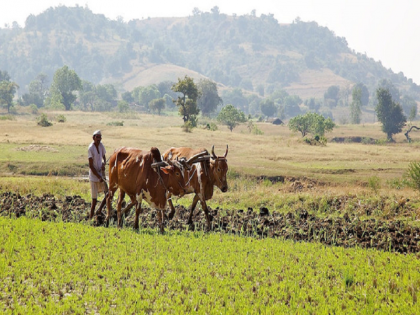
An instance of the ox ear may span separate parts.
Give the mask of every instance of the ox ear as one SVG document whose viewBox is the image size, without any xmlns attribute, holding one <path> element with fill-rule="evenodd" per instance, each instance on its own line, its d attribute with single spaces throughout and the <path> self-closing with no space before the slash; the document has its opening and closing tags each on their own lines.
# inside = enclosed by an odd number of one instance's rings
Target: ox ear
<svg viewBox="0 0 420 315">
<path fill-rule="evenodd" d="M 170 172 L 171 170 L 172 172 L 174 168 L 172 167 L 174 166 L 168 166 L 164 167 L 160 167 L 160 170 L 164 172 L 163 173 L 168 175 Z"/>
</svg>

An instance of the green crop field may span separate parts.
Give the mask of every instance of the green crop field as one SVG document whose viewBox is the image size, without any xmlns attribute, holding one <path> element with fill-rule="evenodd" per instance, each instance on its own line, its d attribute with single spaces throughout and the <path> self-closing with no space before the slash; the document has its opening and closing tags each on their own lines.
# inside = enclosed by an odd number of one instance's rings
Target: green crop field
<svg viewBox="0 0 420 315">
<path fill-rule="evenodd" d="M 420 284 L 420 261 L 413 255 L 402 255 L 372 250 L 350 249 L 272 239 L 257 239 L 213 233 L 207 234 L 199 232 L 172 232 L 162 236 L 151 230 L 141 230 L 138 234 L 129 229 L 116 229 L 94 228 L 80 224 L 48 223 L 25 218 L 13 219 L 0 218 L 0 230 L 3 236 L 0 240 L 0 312 L 21 314 L 34 313 L 86 313 L 113 314 L 170 313 L 228 314 L 261 313 L 268 314 L 291 313 L 326 314 L 336 313 L 362 314 L 385 313 L 417 314 L 420 310 L 417 295 Z"/>
<path fill-rule="evenodd" d="M 291 133 L 286 125 L 278 126 L 262 122 L 253 122 L 264 134 L 252 135 L 244 124 L 231 131 L 221 124 L 216 131 L 205 130 L 201 125 L 190 133 L 181 131 L 182 119 L 173 112 L 161 116 L 132 113 L 45 112 L 54 125 L 47 128 L 37 126 L 35 116 L 18 107 L 20 114 L 0 121 L 0 313 L 66 313 L 210 313 L 306 313 L 310 314 L 347 313 L 394 313 L 419 314 L 417 297 L 420 287 L 419 253 L 420 197 L 407 173 L 409 163 L 420 161 L 420 133 L 411 133 L 413 143 L 408 143 L 402 133 L 395 136 L 396 143 L 386 143 L 379 124 L 340 125 L 327 135 L 328 143 L 324 146 L 310 146 L 297 134 Z M 155 145 L 162 151 L 173 146 L 215 147 L 216 154 L 223 154 L 229 144 L 228 193 L 217 190 L 208 204 L 215 212 L 214 232 L 205 233 L 200 230 L 201 223 L 197 222 L 196 231 L 189 231 L 181 216 L 168 225 L 165 235 L 158 235 L 151 212 L 142 218 L 144 225 L 138 233 L 126 225 L 123 229 L 105 228 L 87 218 L 90 200 L 87 153 L 92 131 L 101 128 L 108 158 L 116 147 L 127 146 L 149 149 Z M 173 200 L 178 207 L 189 207 L 192 196 Z M 261 238 L 258 225 L 263 224 L 275 237 Z M 260 206 L 270 209 L 266 220 L 257 214 Z M 374 143 L 350 141 L 353 136 L 374 139 Z M 57 115 L 66 115 L 66 123 L 55 122 Z M 74 216 L 76 209 L 73 200 L 81 201 Z M 326 246 L 325 243 L 352 247 Z M 116 126 L 113 122 L 123 122 L 123 126 Z"/>
</svg>

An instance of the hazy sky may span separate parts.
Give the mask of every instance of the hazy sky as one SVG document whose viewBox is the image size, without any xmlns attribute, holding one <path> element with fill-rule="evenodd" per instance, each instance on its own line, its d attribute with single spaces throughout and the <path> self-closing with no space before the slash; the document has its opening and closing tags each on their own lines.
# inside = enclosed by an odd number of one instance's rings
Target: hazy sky
<svg viewBox="0 0 420 315">
<path fill-rule="evenodd" d="M 322 26 L 326 26 L 337 35 L 346 38 L 350 48 L 358 52 L 365 53 L 370 57 L 376 60 L 381 60 L 383 65 L 397 73 L 401 71 L 409 78 L 420 84 L 420 37 L 418 33 L 420 29 L 420 0 L 315 0 L 250 0 L 246 1 L 230 0 L 219 1 L 207 0 L 194 1 L 182 0 L 151 1 L 127 0 L 109 1 L 105 0 L 16 0 L 10 1 L 0 0 L 0 26 L 17 21 L 22 27 L 26 18 L 29 14 L 39 14 L 48 8 L 61 5 L 72 6 L 87 6 L 95 13 L 101 13 L 112 20 L 121 15 L 126 22 L 135 18 L 186 16 L 191 15 L 193 8 L 197 7 L 200 11 L 209 12 L 214 6 L 218 6 L 221 13 L 230 14 L 235 13 L 239 15 L 248 14 L 255 8 L 257 16 L 272 13 L 280 23 L 289 23 L 299 16 L 302 21 L 315 21 Z"/>
</svg>

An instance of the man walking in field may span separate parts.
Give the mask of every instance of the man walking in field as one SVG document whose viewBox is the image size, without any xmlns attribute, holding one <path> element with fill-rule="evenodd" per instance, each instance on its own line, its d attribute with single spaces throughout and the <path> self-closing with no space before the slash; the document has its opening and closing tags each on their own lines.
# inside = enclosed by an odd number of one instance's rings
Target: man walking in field
<svg viewBox="0 0 420 315">
<path fill-rule="evenodd" d="M 104 146 L 101 142 L 102 138 L 101 131 L 97 129 L 93 134 L 93 140 L 88 149 L 89 169 L 89 178 L 91 189 L 92 201 L 90 214 L 89 218 L 93 217 L 95 208 L 97 203 L 97 197 L 99 192 L 104 192 L 105 194 L 104 200 L 103 200 L 99 209 L 103 207 L 105 199 L 108 189 L 105 179 L 106 151 Z"/>
</svg>

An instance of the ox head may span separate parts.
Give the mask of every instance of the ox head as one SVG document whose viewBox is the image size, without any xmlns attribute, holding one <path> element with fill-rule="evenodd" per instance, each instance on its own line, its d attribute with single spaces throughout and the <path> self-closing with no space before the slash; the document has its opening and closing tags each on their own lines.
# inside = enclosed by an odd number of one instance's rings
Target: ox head
<svg viewBox="0 0 420 315">
<path fill-rule="evenodd" d="M 185 182 L 184 175 L 182 171 L 182 167 L 179 164 L 179 162 L 165 161 L 155 163 L 151 166 L 158 168 L 161 172 L 162 179 L 165 187 L 168 191 L 174 195 L 181 196 L 185 195 Z"/>
<path fill-rule="evenodd" d="M 227 158 L 228 151 L 228 147 L 227 145 L 225 153 L 223 156 L 219 156 L 215 155 L 214 150 L 214 144 L 211 151 L 211 166 L 215 182 L 214 184 L 223 192 L 227 192 L 228 188 L 227 180 L 227 176 L 228 166 L 226 156 Z"/>
</svg>

